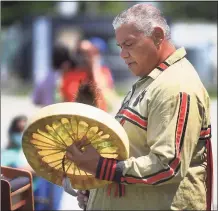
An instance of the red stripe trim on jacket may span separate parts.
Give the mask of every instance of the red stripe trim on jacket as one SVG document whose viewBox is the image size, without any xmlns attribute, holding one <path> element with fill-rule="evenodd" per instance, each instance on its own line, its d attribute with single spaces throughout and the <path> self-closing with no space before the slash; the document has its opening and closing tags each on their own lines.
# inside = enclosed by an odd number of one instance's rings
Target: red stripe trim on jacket
<svg viewBox="0 0 218 211">
<path fill-rule="evenodd" d="M 212 202 L 213 196 L 213 163 L 212 146 L 211 141 L 209 138 L 206 143 L 207 153 L 207 178 L 206 182 L 207 186 L 207 210 L 210 211 L 211 209 Z"/>
<path fill-rule="evenodd" d="M 99 161 L 97 166 L 96 175 L 95 177 L 102 180 L 108 180 L 110 181 L 114 175 L 116 169 L 116 165 L 117 161 L 114 159 L 109 159 L 102 157 L 100 157 Z"/>
<path fill-rule="evenodd" d="M 202 128 L 200 134 L 199 140 L 207 140 L 211 138 L 211 125 L 210 125 L 206 128 Z"/>
<path fill-rule="evenodd" d="M 125 109 L 126 109 L 140 117 L 141 119 L 147 121 L 147 118 L 143 116 L 139 113 L 130 107 L 126 107 Z M 145 91 L 144 89 L 143 93 Z"/>
<path fill-rule="evenodd" d="M 112 169 L 110 177 L 110 179 L 108 180 L 112 181 L 114 177 L 116 168 L 116 160 L 113 160 Z"/>
<path fill-rule="evenodd" d="M 206 129 L 208 130 L 201 130 L 200 135 L 200 137 L 204 137 L 210 135 L 211 133 L 211 128 Z"/>
<path fill-rule="evenodd" d="M 122 120 L 121 118 L 120 124 L 123 126 L 125 122 L 125 121 L 124 117 Z"/>
<path fill-rule="evenodd" d="M 157 67 L 159 67 L 163 70 L 167 69 L 168 67 L 166 64 L 162 63 Z"/>
<path fill-rule="evenodd" d="M 159 66 L 156 67 L 156 68 L 162 71 L 166 70 L 170 65 L 166 62 L 161 63 Z"/>
<path fill-rule="evenodd" d="M 109 180 L 110 172 L 112 164 L 112 160 L 109 160 L 108 163 L 106 171 L 105 180 Z"/>
<path fill-rule="evenodd" d="M 169 167 L 169 168 L 150 176 L 135 178 L 132 176 L 126 175 L 124 178 L 122 175 L 122 170 L 124 166 L 122 165 L 124 165 L 123 161 L 117 161 L 113 159 L 112 169 L 111 171 L 110 180 L 117 182 L 136 183 L 151 184 L 155 184 L 168 180 L 174 176 L 178 170 L 179 166 L 180 166 L 181 146 L 182 145 L 186 129 L 187 122 L 188 118 L 189 108 L 189 104 L 190 96 L 185 93 L 180 93 L 180 105 L 177 123 L 175 135 L 175 155 L 174 159 L 170 162 Z M 104 164 L 106 159 L 108 163 L 110 159 L 102 158 L 101 159 L 105 160 L 100 162 L 99 163 L 98 168 L 104 171 L 105 167 Z M 106 178 L 101 178 L 104 179 Z"/>
<path fill-rule="evenodd" d="M 177 122 L 176 133 L 176 154 L 174 159 L 169 166 L 169 170 L 165 171 L 165 170 L 154 175 L 149 178 L 145 179 L 143 178 L 123 177 L 121 179 L 122 182 L 133 183 L 153 184 L 165 179 L 174 175 L 178 166 L 180 163 L 180 156 L 181 150 L 180 144 L 182 140 L 181 141 L 182 136 L 184 138 L 183 132 L 184 133 L 185 133 L 186 127 L 185 123 L 187 118 L 188 118 L 189 103 L 188 101 L 189 96 L 185 93 L 180 93 L 180 106 L 178 118 Z"/>
<path fill-rule="evenodd" d="M 213 157 L 212 150 L 211 135 L 211 125 L 210 125 L 206 128 L 202 128 L 200 133 L 200 137 L 199 140 L 206 140 L 207 159 L 207 169 L 206 167 L 207 175 L 206 183 L 207 189 L 207 211 L 211 211 L 212 209 L 213 193 Z"/>
<path fill-rule="evenodd" d="M 180 108 L 179 117 L 177 122 L 176 139 L 176 148 L 177 156 L 179 157 L 180 152 L 179 148 L 181 140 L 182 134 L 183 130 L 184 131 L 185 124 L 184 124 L 185 122 L 185 118 L 187 113 L 188 107 L 188 95 L 185 93 L 180 93 L 180 97 L 181 101 Z"/>
<path fill-rule="evenodd" d="M 132 120 L 136 123 L 140 125 L 141 127 L 146 128 L 147 128 L 147 121 L 143 119 L 142 118 L 131 111 L 126 109 L 122 109 L 124 110 L 121 110 L 119 114 L 120 114 L 128 119 Z"/>
<path fill-rule="evenodd" d="M 105 173 L 105 168 L 107 161 L 108 160 L 104 159 L 102 165 L 100 172 L 100 176 L 99 179 L 103 179 L 104 171 Z"/>
</svg>

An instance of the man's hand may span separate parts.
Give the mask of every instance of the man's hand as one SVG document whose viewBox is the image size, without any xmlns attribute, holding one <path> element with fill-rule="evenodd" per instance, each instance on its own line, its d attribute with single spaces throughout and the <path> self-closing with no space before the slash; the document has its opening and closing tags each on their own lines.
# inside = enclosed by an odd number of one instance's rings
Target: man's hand
<svg viewBox="0 0 218 211">
<path fill-rule="evenodd" d="M 67 151 L 66 155 L 67 159 L 68 159 L 74 162 L 80 169 L 92 174 L 93 175 L 95 176 L 99 159 L 100 159 L 100 156 L 96 149 L 89 143 L 87 145 L 87 138 L 85 137 L 80 141 L 82 142 L 75 143 L 67 147 Z M 80 150 L 85 146 L 85 150 L 84 151 Z"/>
</svg>

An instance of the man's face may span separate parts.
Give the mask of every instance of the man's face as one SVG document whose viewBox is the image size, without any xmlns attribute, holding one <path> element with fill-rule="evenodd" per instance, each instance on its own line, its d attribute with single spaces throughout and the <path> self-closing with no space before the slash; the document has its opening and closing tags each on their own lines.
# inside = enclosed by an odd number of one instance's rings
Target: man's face
<svg viewBox="0 0 218 211">
<path fill-rule="evenodd" d="M 151 37 L 146 37 L 143 32 L 138 31 L 136 27 L 132 24 L 123 24 L 117 29 L 115 33 L 118 46 L 120 46 L 121 50 L 120 56 L 122 57 L 129 68 L 134 74 L 134 75 L 142 77 L 148 75 L 158 64 L 159 57 L 159 53 L 157 48 L 154 43 L 154 42 Z"/>
</svg>

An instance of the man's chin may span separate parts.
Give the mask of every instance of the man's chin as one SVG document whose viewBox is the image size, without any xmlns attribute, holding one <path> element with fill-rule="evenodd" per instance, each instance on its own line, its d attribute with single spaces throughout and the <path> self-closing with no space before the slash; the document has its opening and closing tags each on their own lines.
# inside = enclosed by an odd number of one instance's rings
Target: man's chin
<svg viewBox="0 0 218 211">
<path fill-rule="evenodd" d="M 134 76 L 141 77 L 141 76 L 140 72 L 132 68 L 129 68 L 129 69 L 133 74 Z"/>
</svg>

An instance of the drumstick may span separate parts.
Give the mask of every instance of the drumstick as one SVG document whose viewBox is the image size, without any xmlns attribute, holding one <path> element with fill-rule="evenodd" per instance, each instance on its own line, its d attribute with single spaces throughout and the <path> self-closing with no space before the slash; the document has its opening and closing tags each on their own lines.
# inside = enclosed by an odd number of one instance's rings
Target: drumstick
<svg viewBox="0 0 218 211">
<path fill-rule="evenodd" d="M 71 183 L 69 179 L 66 174 L 64 162 L 65 160 L 65 156 L 64 154 L 62 161 L 62 166 L 64 174 L 64 178 L 62 182 L 62 185 L 65 191 L 66 192 L 70 194 L 71 195 L 76 197 L 77 196 L 77 192 L 72 188 Z"/>
<path fill-rule="evenodd" d="M 88 197 L 89 199 L 89 192 L 90 194 L 89 190 L 86 190 L 84 195 Z M 86 205 L 84 205 L 84 211 L 86 211 Z"/>
<path fill-rule="evenodd" d="M 64 173 L 64 178 L 62 182 L 63 187 L 65 191 L 66 192 L 71 195 L 77 197 L 78 195 L 76 191 L 72 188 L 71 183 L 69 179 L 66 174 L 64 162 L 65 160 L 65 156 L 64 154 L 62 161 L 62 166 Z M 89 197 L 89 192 L 87 189 L 84 195 L 88 197 Z M 86 207 L 84 204 L 84 211 L 86 211 Z"/>
</svg>

